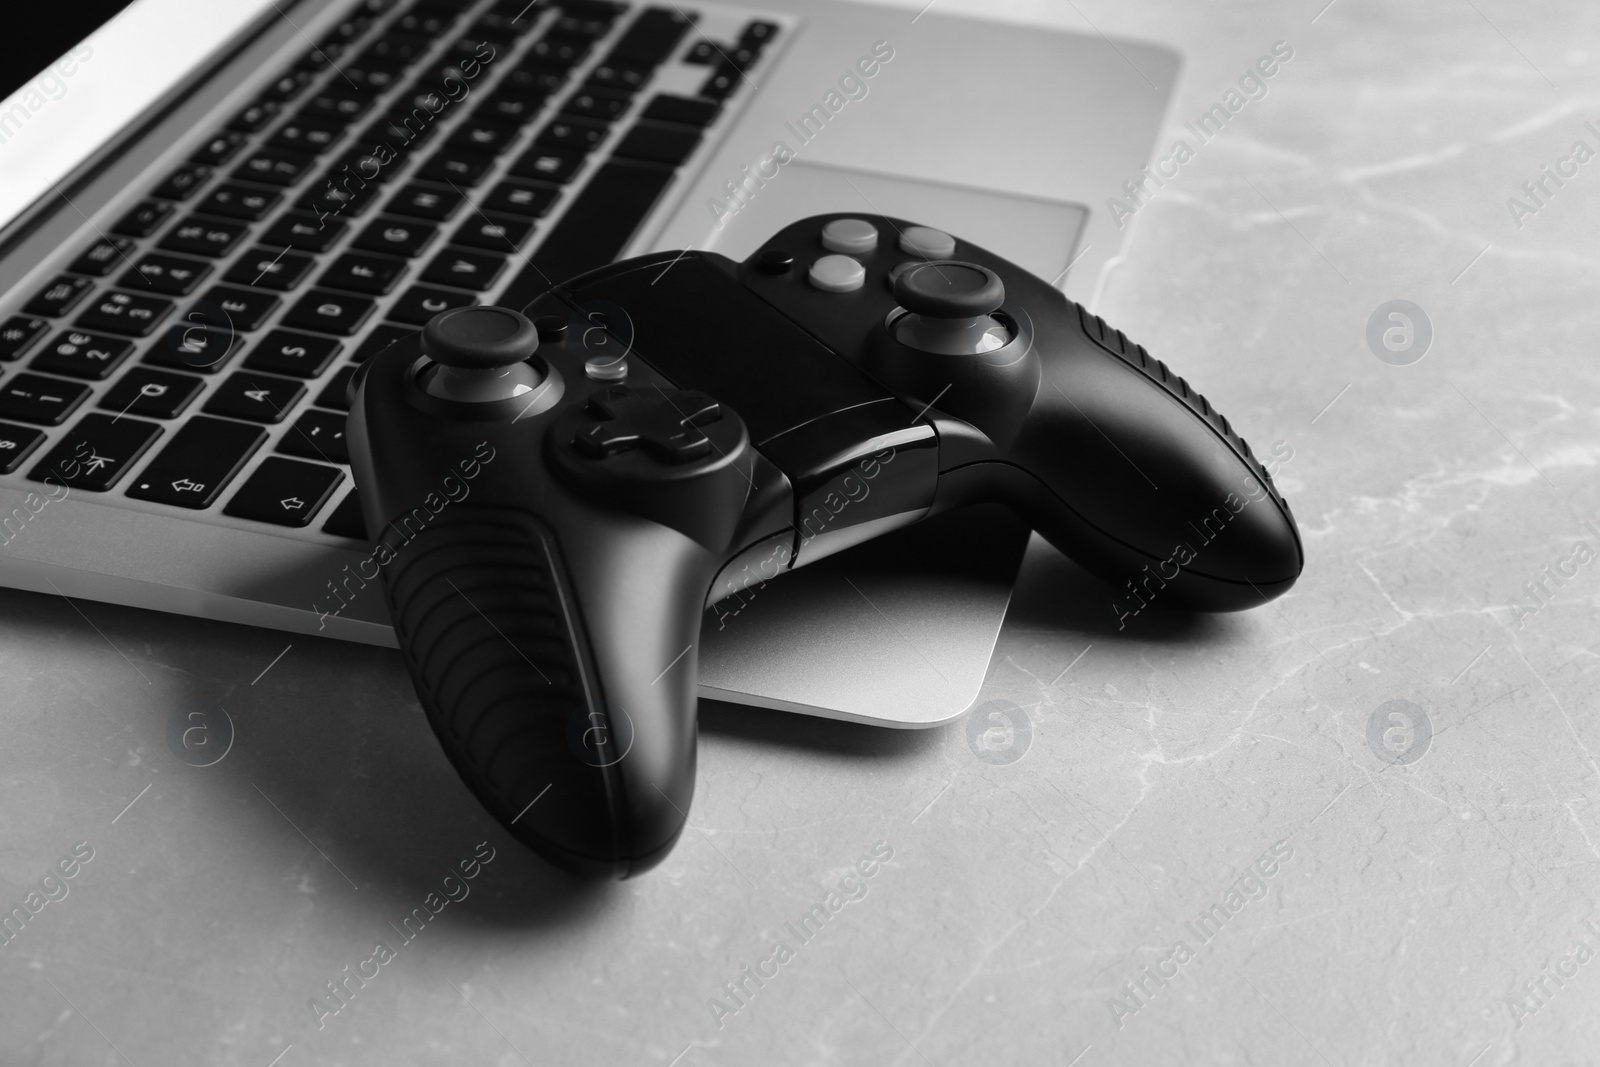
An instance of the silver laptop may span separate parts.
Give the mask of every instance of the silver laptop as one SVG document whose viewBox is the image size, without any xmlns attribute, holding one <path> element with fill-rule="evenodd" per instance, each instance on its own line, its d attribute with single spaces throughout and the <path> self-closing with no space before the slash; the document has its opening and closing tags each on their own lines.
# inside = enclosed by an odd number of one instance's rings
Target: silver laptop
<svg viewBox="0 0 1600 1067">
<path fill-rule="evenodd" d="M 332 590 L 366 551 L 344 445 L 344 386 L 358 364 L 449 306 L 527 302 L 543 285 L 624 256 L 687 246 L 742 257 L 785 223 L 813 213 L 850 210 L 904 216 L 970 238 L 1092 303 L 1128 232 L 1101 207 L 1147 162 L 1177 74 L 1178 57 L 1151 45 L 945 16 L 939 11 L 795 0 L 758 5 L 602 0 L 135 0 L 46 67 L 50 50 L 0 106 L 0 586 L 392 646 L 380 590 L 335 601 Z M 1029 533 L 999 509 L 971 509 L 858 548 L 707 610 L 700 653 L 703 696 L 902 728 L 935 725 L 965 712 L 980 689 Z"/>
</svg>

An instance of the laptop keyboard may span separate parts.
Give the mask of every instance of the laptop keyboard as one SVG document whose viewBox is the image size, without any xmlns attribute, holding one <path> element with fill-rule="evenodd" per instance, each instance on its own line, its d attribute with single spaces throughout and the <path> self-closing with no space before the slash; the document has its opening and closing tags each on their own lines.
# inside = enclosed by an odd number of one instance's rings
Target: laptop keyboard
<svg viewBox="0 0 1600 1067">
<path fill-rule="evenodd" d="M 366 539 L 345 443 L 346 388 L 359 363 L 417 330 L 438 311 L 494 299 L 519 306 L 554 283 L 609 262 L 621 253 L 779 33 L 779 22 L 752 18 L 718 40 L 701 35 L 694 10 L 591 0 L 414 0 L 367 0 L 180 164 L 154 177 L 147 196 L 105 229 L 93 228 L 64 273 L 23 299 L 20 312 L 0 322 L 0 360 L 25 363 L 0 377 L 0 473 L 195 513 L 209 510 L 278 528 Z M 662 69 L 689 39 L 670 84 L 663 90 Z"/>
</svg>

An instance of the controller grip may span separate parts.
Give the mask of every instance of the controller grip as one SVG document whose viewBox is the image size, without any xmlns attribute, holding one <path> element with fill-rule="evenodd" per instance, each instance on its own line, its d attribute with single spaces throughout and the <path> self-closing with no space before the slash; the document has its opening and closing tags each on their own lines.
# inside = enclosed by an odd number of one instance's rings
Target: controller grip
<svg viewBox="0 0 1600 1067">
<path fill-rule="evenodd" d="M 636 736 L 631 721 L 608 708 L 573 582 L 552 528 L 532 513 L 516 509 L 455 505 L 395 550 L 382 572 L 398 642 L 430 724 L 456 770 L 487 809 L 518 839 L 555 865 L 588 877 L 624 877 L 646 869 L 670 851 L 685 823 L 694 772 L 692 714 L 687 759 L 667 759 L 664 781 L 629 781 L 629 749 L 657 739 Z"/>
</svg>

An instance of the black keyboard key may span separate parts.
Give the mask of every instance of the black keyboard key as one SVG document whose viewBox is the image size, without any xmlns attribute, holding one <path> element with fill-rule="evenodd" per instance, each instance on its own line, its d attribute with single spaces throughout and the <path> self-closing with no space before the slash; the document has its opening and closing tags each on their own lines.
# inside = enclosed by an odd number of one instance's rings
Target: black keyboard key
<svg viewBox="0 0 1600 1067">
<path fill-rule="evenodd" d="M 259 132 L 272 122 L 283 109 L 280 101 L 264 99 L 255 102 L 239 113 L 229 124 L 230 131 L 241 134 L 251 134 Z M 219 164 L 224 160 L 207 158 L 203 152 L 194 156 L 195 160 Z"/>
<path fill-rule="evenodd" d="M 359 91 L 372 95 L 380 95 L 395 87 L 400 81 L 403 68 L 387 64 L 376 64 L 368 63 L 358 58 L 355 62 L 342 65 L 342 74 Z"/>
<path fill-rule="evenodd" d="M 353 247 L 370 251 L 387 253 L 408 258 L 418 255 L 431 241 L 437 232 L 437 226 L 412 220 L 378 218 L 366 226 L 353 243 Z"/>
<path fill-rule="evenodd" d="M 398 110 L 387 115 L 367 128 L 359 138 L 359 144 L 375 147 L 380 145 L 402 157 L 407 155 L 430 140 L 435 130 L 431 115 L 425 111 L 407 110 Z"/>
<path fill-rule="evenodd" d="M 98 407 L 119 413 L 166 419 L 173 418 L 185 408 L 200 391 L 204 383 L 200 378 L 135 366 L 120 376 L 115 384 L 100 399 Z"/>
<path fill-rule="evenodd" d="M 307 379 L 317 377 L 336 356 L 342 347 L 341 343 L 330 338 L 286 330 L 274 330 L 261 339 L 252 349 L 243 364 L 245 368 L 286 374 Z"/>
<path fill-rule="evenodd" d="M 184 316 L 185 321 L 233 331 L 249 331 L 260 327 L 281 304 L 281 299 L 274 295 L 249 289 L 218 285 L 211 288 L 198 300 Z"/>
<path fill-rule="evenodd" d="M 262 93 L 262 98 L 279 101 L 287 101 L 297 96 L 307 88 L 314 79 L 314 72 L 301 68 L 295 68 L 284 74 L 271 83 Z"/>
<path fill-rule="evenodd" d="M 473 112 L 473 120 L 481 122 L 501 122 L 521 125 L 538 115 L 549 94 L 543 93 L 519 93 L 514 90 L 502 88 L 496 91 Z"/>
<path fill-rule="evenodd" d="M 457 12 L 445 9 L 437 5 L 421 5 L 400 16 L 391 26 L 391 30 L 433 38 L 436 38 L 451 26 L 458 16 Z"/>
<path fill-rule="evenodd" d="M 143 363 L 211 374 L 221 366 L 239 345 L 241 340 L 235 331 L 207 326 L 198 317 L 188 325 L 174 325 L 145 354 Z"/>
<path fill-rule="evenodd" d="M 54 338 L 29 365 L 35 370 L 77 378 L 96 380 L 104 379 L 134 351 L 135 345 L 126 339 L 77 331 L 67 331 Z"/>
<path fill-rule="evenodd" d="M 585 153 L 538 145 L 523 154 L 511 168 L 511 173 L 517 177 L 528 178 L 559 184 L 567 183 L 582 166 L 586 158 Z"/>
<path fill-rule="evenodd" d="M 46 438 L 46 433 L 30 428 L 7 423 L 0 423 L 0 474 L 11 474 Z M 329 527 L 333 525 L 334 520 L 330 519 Z M 338 532 L 330 529 L 329 532 Z"/>
<path fill-rule="evenodd" d="M 651 120 L 675 123 L 703 128 L 708 126 L 715 120 L 721 109 L 721 104 L 713 100 L 664 94 L 654 96 L 644 110 L 642 117 Z"/>
<path fill-rule="evenodd" d="M 349 224 L 345 221 L 335 218 L 318 219 L 316 215 L 296 212 L 287 212 L 276 220 L 262 236 L 262 244 L 274 247 L 289 247 L 309 252 L 324 252 L 342 236 Z"/>
<path fill-rule="evenodd" d="M 170 505 L 195 509 L 207 508 L 267 437 L 267 432 L 260 427 L 227 420 L 196 416 L 187 421 L 126 491 L 128 496 Z"/>
<path fill-rule="evenodd" d="M 234 170 L 234 177 L 279 186 L 293 186 L 315 166 L 316 158 L 305 153 L 273 147 L 266 147 L 258 150 Z"/>
<path fill-rule="evenodd" d="M 25 316 L 15 316 L 5 321 L 0 328 L 0 360 L 15 360 L 27 352 L 29 348 L 48 332 L 50 325 L 45 319 Z"/>
<path fill-rule="evenodd" d="M 283 436 L 277 451 L 310 459 L 319 459 L 330 463 L 349 464 L 349 454 L 345 439 L 346 419 L 344 415 L 312 409 L 303 413 Z"/>
<path fill-rule="evenodd" d="M 421 276 L 421 281 L 484 292 L 491 287 L 504 269 L 506 262 L 505 256 L 448 247 L 436 256 Z"/>
<path fill-rule="evenodd" d="M 151 235 L 165 223 L 175 210 L 175 204 L 163 201 L 146 201 L 124 215 L 112 228 L 112 232 L 129 237 L 146 237 Z"/>
<path fill-rule="evenodd" d="M 208 219 L 190 216 L 170 230 L 161 243 L 161 247 L 170 251 L 213 257 L 220 257 L 231 253 L 248 232 L 249 226 L 238 222 Z"/>
<path fill-rule="evenodd" d="M 641 121 L 626 133 L 613 152 L 614 157 L 641 160 L 679 166 L 692 154 L 702 138 L 701 130 L 695 128 Z"/>
<path fill-rule="evenodd" d="M 362 117 L 371 108 L 372 96 L 352 89 L 343 81 L 335 81 L 327 88 L 311 97 L 302 113 L 308 117 L 318 117 L 348 123 Z"/>
<path fill-rule="evenodd" d="M 717 101 L 724 100 L 735 92 L 744 78 L 738 67 L 725 60 L 714 71 L 698 91 L 700 96 Z"/>
<path fill-rule="evenodd" d="M 415 327 L 394 325 L 389 323 L 385 323 L 376 327 L 358 347 L 352 355 L 352 361 L 356 363 L 364 362 L 397 342 L 413 336 L 418 332 Z"/>
<path fill-rule="evenodd" d="M 109 291 L 93 302 L 75 319 L 75 324 L 88 330 L 101 330 L 138 337 L 147 336 L 173 310 L 174 302 L 163 297 L 114 291 Z"/>
<path fill-rule="evenodd" d="M 447 146 L 432 155 L 417 174 L 419 178 L 465 187 L 475 185 L 495 162 L 494 157 L 478 152 Z"/>
<path fill-rule="evenodd" d="M 275 251 L 269 248 L 260 248 L 248 252 L 238 260 L 225 276 L 225 280 L 232 283 L 283 292 L 291 290 L 306 278 L 316 263 L 315 258 L 286 250 Z"/>
<path fill-rule="evenodd" d="M 317 285 L 370 295 L 382 295 L 390 291 L 410 266 L 407 260 L 361 252 L 351 252 L 340 257 L 318 278 Z"/>
<path fill-rule="evenodd" d="M 464 199 L 462 195 L 453 190 L 412 183 L 402 187 L 386 204 L 383 210 L 387 213 L 414 217 L 432 221 L 441 221 L 449 218 L 460 206 Z"/>
<path fill-rule="evenodd" d="M 558 187 L 509 179 L 496 186 L 482 202 L 483 209 L 490 212 L 525 216 L 531 218 L 539 218 L 547 213 L 560 194 Z"/>
<path fill-rule="evenodd" d="M 211 264 L 204 261 L 161 253 L 152 253 L 141 258 L 133 268 L 122 275 L 117 283 L 124 288 L 136 290 L 146 288 L 155 292 L 173 296 L 183 296 L 191 293 L 211 270 Z"/>
<path fill-rule="evenodd" d="M 692 65 L 707 66 L 714 64 L 720 59 L 724 48 L 709 40 L 703 39 L 692 46 L 688 53 L 683 57 L 682 62 Z"/>
<path fill-rule="evenodd" d="M 451 244 L 505 253 L 515 251 L 529 235 L 533 227 L 532 219 L 506 215 L 481 214 L 466 220 L 457 230 L 451 240 Z"/>
<path fill-rule="evenodd" d="M 233 183 L 225 183 L 212 192 L 196 206 L 195 210 L 206 214 L 258 222 L 274 209 L 282 199 L 281 193 Z"/>
<path fill-rule="evenodd" d="M 197 163 L 185 163 L 167 177 L 150 195 L 167 200 L 186 200 L 211 177 L 211 168 Z"/>
<path fill-rule="evenodd" d="M 585 86 L 568 97 L 560 106 L 561 115 L 609 123 L 615 121 L 630 107 L 633 98 L 630 94 Z"/>
<path fill-rule="evenodd" d="M 370 64 L 381 64 L 399 69 L 409 66 L 423 57 L 431 48 L 434 42 L 425 36 L 391 32 L 384 35 L 361 53 L 360 60 Z"/>
<path fill-rule="evenodd" d="M 134 419 L 92 413 L 83 417 L 41 460 L 29 473 L 29 479 L 85 490 L 102 492 L 110 489 L 138 460 L 162 432 L 163 428 L 157 424 Z"/>
<path fill-rule="evenodd" d="M 298 152 L 316 155 L 327 151 L 344 136 L 347 127 L 343 122 L 313 115 L 300 114 L 276 129 L 269 142 L 274 146 Z"/>
<path fill-rule="evenodd" d="M 328 383 L 314 401 L 315 405 L 340 411 L 349 411 L 348 390 L 350 382 L 358 368 L 354 365 L 345 365 L 337 370 Z"/>
<path fill-rule="evenodd" d="M 538 63 L 560 68 L 569 68 L 580 62 L 592 48 L 594 41 L 577 37 L 566 37 L 548 33 L 546 36 L 534 42 L 526 53 L 524 62 Z"/>
<path fill-rule="evenodd" d="M 648 66 L 658 66 L 669 57 L 692 25 L 693 19 L 675 7 L 667 8 L 654 7 L 645 10 L 626 30 L 608 55 L 608 61 L 625 62 Z"/>
<path fill-rule="evenodd" d="M 368 541 L 357 489 L 352 489 L 334 510 L 323 527 L 324 531 L 333 535 L 363 541 Z"/>
<path fill-rule="evenodd" d="M 363 213 L 376 197 L 380 186 L 360 182 L 346 176 L 340 176 L 338 180 L 327 178 L 315 185 L 296 203 L 296 207 L 312 213 L 321 219 L 342 216 L 354 218 Z"/>
<path fill-rule="evenodd" d="M 389 316 L 396 321 L 424 326 L 433 316 L 445 310 L 477 304 L 477 299 L 468 294 L 419 285 L 406 291 L 390 310 Z"/>
<path fill-rule="evenodd" d="M 301 298 L 282 320 L 284 326 L 344 336 L 355 334 L 370 315 L 376 304 L 370 299 L 315 288 Z"/>
<path fill-rule="evenodd" d="M 497 91 L 508 95 L 513 94 L 532 100 L 546 98 L 558 91 L 566 84 L 570 76 L 570 70 L 541 64 L 522 64 L 510 71 L 499 84 Z"/>
<path fill-rule="evenodd" d="M 205 403 L 202 410 L 209 414 L 225 416 L 263 423 L 279 423 L 306 392 L 306 386 L 301 382 L 253 372 L 238 372 L 227 378 Z"/>
<path fill-rule="evenodd" d="M 654 64 L 639 65 L 608 60 L 591 71 L 588 82 L 592 86 L 635 94 L 649 81 L 654 69 Z"/>
<path fill-rule="evenodd" d="M 274 457 L 265 459 L 225 508 L 225 514 L 290 527 L 302 527 L 307 525 L 344 479 L 344 473 L 337 468 Z"/>
<path fill-rule="evenodd" d="M 103 277 L 129 262 L 128 254 L 136 248 L 136 242 L 126 237 L 114 237 L 98 240 L 69 266 L 68 270 L 74 273 L 98 277 Z"/>
<path fill-rule="evenodd" d="M 29 314 L 50 317 L 65 315 L 93 288 L 93 282 L 88 278 L 63 275 L 58 277 L 28 303 L 23 310 Z"/>
<path fill-rule="evenodd" d="M 579 119 L 570 119 L 562 117 L 548 124 L 540 131 L 535 140 L 536 148 L 550 148 L 563 149 L 585 154 L 595 149 L 607 136 L 611 128 L 608 123 Z"/>
<path fill-rule="evenodd" d="M 382 184 L 396 177 L 400 169 L 399 158 L 392 151 L 369 145 L 346 152 L 334 165 L 326 177 L 340 186 L 348 182 L 354 187 L 361 182 Z"/>
<path fill-rule="evenodd" d="M 551 286 L 611 262 L 625 248 L 676 173 L 671 167 L 627 161 L 608 161 L 580 191 L 575 201 L 537 248 L 528 267 L 524 269 L 498 302 L 510 307 L 520 307 Z"/>
<path fill-rule="evenodd" d="M 521 132 L 517 127 L 498 121 L 487 121 L 471 116 L 468 121 L 459 125 L 446 143 L 448 147 L 497 155 Z"/>
<path fill-rule="evenodd" d="M 255 130 L 224 130 L 202 145 L 190 158 L 192 162 L 207 167 L 216 167 L 224 165 L 236 155 L 249 141 L 247 134 Z M 268 114 L 260 120 L 263 127 L 272 116 Z M 250 114 L 248 108 L 246 114 Z"/>
<path fill-rule="evenodd" d="M 14 419 L 22 422 L 45 425 L 59 425 L 90 394 L 89 387 L 72 382 L 26 373 L 16 375 L 0 388 L 0 418 Z"/>
</svg>

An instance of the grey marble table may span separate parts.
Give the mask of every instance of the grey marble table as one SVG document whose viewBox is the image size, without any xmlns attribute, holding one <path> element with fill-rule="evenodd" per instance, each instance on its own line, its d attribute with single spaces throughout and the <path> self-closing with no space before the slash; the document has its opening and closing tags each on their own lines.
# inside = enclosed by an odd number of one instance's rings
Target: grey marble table
<svg viewBox="0 0 1600 1067">
<path fill-rule="evenodd" d="M 1600 11 L 1591 4 L 1453 0 L 1198 4 L 1172 0 L 943 0 L 940 6 L 1164 41 L 1188 63 L 1159 155 L 1185 137 L 1195 153 L 1133 212 L 1133 239 L 1098 308 L 1197 384 L 1277 465 L 1305 536 L 1309 567 L 1295 591 L 1267 608 L 1221 618 L 1166 614 L 1158 602 L 1119 626 L 1108 591 L 1035 542 L 972 727 L 902 734 L 723 706 L 705 707 L 693 827 L 659 870 L 626 884 L 583 887 L 521 853 L 475 805 L 438 752 L 394 653 L 243 628 L 31 595 L 0 593 L 0 884 L 9 907 L 33 890 L 49 901 L 0 955 L 0 1063 L 41 1065 L 928 1064 L 1566 1065 L 1600 1063 L 1596 655 L 1600 434 L 1596 225 L 1600 151 Z M 1294 56 L 1203 145 L 1187 129 L 1280 40 Z M 200 725 L 220 706 L 232 717 L 233 748 L 207 768 L 174 759 L 172 733 Z M 1374 313 L 1394 299 L 1415 304 L 1409 349 L 1402 322 Z"/>
</svg>

